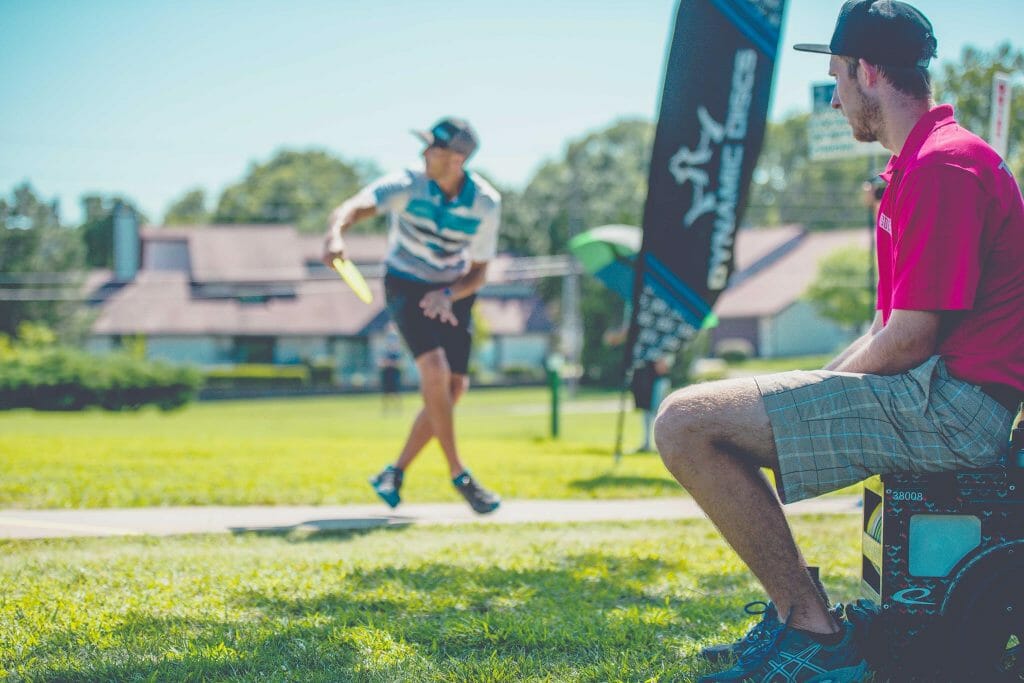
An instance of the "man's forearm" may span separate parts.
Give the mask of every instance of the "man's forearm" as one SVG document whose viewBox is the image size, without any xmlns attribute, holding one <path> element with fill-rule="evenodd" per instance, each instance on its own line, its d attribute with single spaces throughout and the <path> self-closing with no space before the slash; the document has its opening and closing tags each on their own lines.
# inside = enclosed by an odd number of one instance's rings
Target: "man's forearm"
<svg viewBox="0 0 1024 683">
<path fill-rule="evenodd" d="M 340 238 L 351 226 L 360 221 L 376 215 L 376 207 L 371 203 L 357 196 L 349 199 L 332 211 L 329 219 L 328 238 Z"/>
<path fill-rule="evenodd" d="M 486 274 L 487 270 L 486 263 L 481 264 L 474 264 L 466 274 L 450 285 L 448 289 L 451 291 L 451 299 L 458 300 L 471 296 L 481 289 L 486 282 Z"/>
<path fill-rule="evenodd" d="M 884 331 L 874 335 L 834 368 L 835 371 L 886 375 L 898 374 L 918 366 L 932 354 L 933 350 L 891 334 Z"/>
<path fill-rule="evenodd" d="M 865 344 L 869 343 L 873 335 L 869 332 L 856 340 L 846 347 L 842 352 L 826 365 L 823 369 L 833 371 L 837 371 L 844 362 L 862 348 Z"/>
<path fill-rule="evenodd" d="M 852 343 L 830 362 L 822 369 L 833 371 L 838 371 L 845 361 L 863 348 L 884 326 L 880 311 L 875 316 L 869 329 L 866 333 Z"/>
</svg>

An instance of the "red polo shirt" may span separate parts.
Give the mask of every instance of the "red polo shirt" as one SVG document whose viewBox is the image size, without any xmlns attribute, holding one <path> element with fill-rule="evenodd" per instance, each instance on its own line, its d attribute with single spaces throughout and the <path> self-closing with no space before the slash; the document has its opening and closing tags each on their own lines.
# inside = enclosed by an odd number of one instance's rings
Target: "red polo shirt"
<svg viewBox="0 0 1024 683">
<path fill-rule="evenodd" d="M 898 156 L 892 157 L 882 177 L 889 183 L 881 201 L 877 229 L 879 278 L 878 307 L 886 323 L 893 309 L 944 311 L 938 351 L 953 376 L 978 385 L 1004 384 L 1024 392 L 1024 199 L 1006 164 L 988 144 L 956 123 L 951 105 L 939 105 L 923 116 L 913 128 Z"/>
</svg>

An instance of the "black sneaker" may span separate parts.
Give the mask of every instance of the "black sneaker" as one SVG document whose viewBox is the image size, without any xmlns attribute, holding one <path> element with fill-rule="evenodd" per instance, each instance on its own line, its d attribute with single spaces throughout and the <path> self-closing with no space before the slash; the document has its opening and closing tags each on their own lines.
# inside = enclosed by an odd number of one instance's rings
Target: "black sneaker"
<svg viewBox="0 0 1024 683">
<path fill-rule="evenodd" d="M 759 639 L 760 647 L 750 649 L 731 669 L 699 678 L 697 683 L 773 683 L 777 681 L 791 683 L 863 683 L 869 675 L 869 669 L 853 634 L 854 628 L 845 620 L 839 623 L 842 630 L 840 641 L 832 645 L 823 644 L 804 631 L 791 628 L 782 621 L 766 629 L 767 633 Z"/>
<path fill-rule="evenodd" d="M 453 484 L 459 492 L 466 500 L 474 511 L 479 514 L 485 514 L 495 511 L 500 505 L 500 498 L 493 493 L 481 487 L 472 477 L 468 471 L 464 471 L 453 479 Z"/>
<path fill-rule="evenodd" d="M 392 508 L 397 507 L 401 501 L 400 496 L 400 490 L 403 479 L 403 472 L 391 465 L 389 465 L 377 475 L 370 479 L 370 483 L 377 495 Z"/>
</svg>

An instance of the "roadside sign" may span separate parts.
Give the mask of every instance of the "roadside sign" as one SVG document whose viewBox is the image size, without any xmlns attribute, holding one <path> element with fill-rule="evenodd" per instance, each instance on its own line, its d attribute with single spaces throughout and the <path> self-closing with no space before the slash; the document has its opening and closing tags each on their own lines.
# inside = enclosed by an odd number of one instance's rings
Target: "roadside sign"
<svg viewBox="0 0 1024 683">
<path fill-rule="evenodd" d="M 877 142 L 869 143 L 858 142 L 853 137 L 850 126 L 845 117 L 840 111 L 830 108 L 835 84 L 833 83 L 812 84 L 812 111 L 810 116 L 808 129 L 809 155 L 811 160 L 823 160 L 849 158 L 864 156 L 890 156 L 889 152 Z"/>
<path fill-rule="evenodd" d="M 996 73 L 993 78 L 992 109 L 990 124 L 990 144 L 1001 157 L 1005 158 L 1008 150 L 1009 136 L 1010 110 L 1011 95 L 1010 76 L 1005 73 Z"/>
</svg>

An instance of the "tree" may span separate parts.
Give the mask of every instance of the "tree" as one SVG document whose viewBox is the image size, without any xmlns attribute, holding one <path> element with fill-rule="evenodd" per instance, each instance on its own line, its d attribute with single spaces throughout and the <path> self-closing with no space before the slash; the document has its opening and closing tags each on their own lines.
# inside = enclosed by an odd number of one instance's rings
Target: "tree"
<svg viewBox="0 0 1024 683">
<path fill-rule="evenodd" d="M 805 296 L 819 314 L 849 330 L 855 330 L 871 320 L 874 313 L 874 290 L 867 287 L 871 270 L 871 256 L 868 250 L 845 247 L 830 254 L 819 263 L 817 276 L 808 289 Z"/>
<path fill-rule="evenodd" d="M 884 154 L 875 159 L 856 158 L 847 160 L 811 161 L 808 156 L 808 114 L 797 114 L 778 122 L 769 122 L 754 179 L 744 224 L 761 226 L 797 223 L 812 229 L 824 229 L 860 225 L 872 219 L 860 203 L 860 185 L 871 176 L 878 172 L 887 160 Z M 965 47 L 959 61 L 944 62 L 937 71 L 934 86 L 936 101 L 953 103 L 960 123 L 984 138 L 988 135 L 993 74 L 1000 71 L 1019 77 L 1024 73 L 1024 54 L 1005 43 L 989 53 L 973 47 Z M 1024 181 L 1024 89 L 1018 83 L 1012 89 L 1010 137 L 1008 160 L 1019 182 Z"/>
<path fill-rule="evenodd" d="M 27 182 L 14 188 L 9 198 L 0 198 L 0 332 L 12 336 L 23 322 L 36 322 L 49 326 L 66 338 L 80 331 L 80 318 L 75 315 L 76 304 L 68 299 L 69 288 L 72 294 L 83 264 L 83 247 L 75 232 L 60 225 L 57 200 L 47 202 L 39 198 Z"/>
<path fill-rule="evenodd" d="M 797 114 L 778 122 L 769 122 L 763 147 L 750 189 L 750 199 L 744 221 L 746 226 L 764 226 L 799 224 L 811 229 L 829 229 L 862 225 L 873 221 L 861 202 L 861 184 L 880 170 L 887 158 L 860 158 L 812 161 L 809 157 L 808 132 L 809 114 Z"/>
<path fill-rule="evenodd" d="M 209 223 L 210 213 L 206 206 L 206 194 L 202 188 L 197 187 L 189 190 L 169 206 L 164 218 L 164 225 L 197 225 Z"/>
<path fill-rule="evenodd" d="M 282 149 L 269 161 L 263 164 L 253 163 L 241 181 L 225 189 L 218 200 L 213 219 L 215 223 L 272 223 L 293 224 L 301 232 L 318 233 L 324 231 L 329 212 L 342 201 L 354 194 L 372 177 L 377 175 L 376 169 L 366 164 L 350 164 L 322 150 L 295 151 Z M 383 230 L 383 221 L 376 221 L 369 229 Z"/>
<path fill-rule="evenodd" d="M 639 120 L 621 120 L 606 128 L 569 142 L 563 159 L 544 163 L 521 193 L 508 193 L 503 202 L 502 249 L 524 254 L 550 254 L 565 253 L 569 237 L 569 220 L 572 207 L 576 205 L 582 230 L 613 222 L 640 225 L 647 189 L 647 179 L 654 127 L 650 122 Z"/>
<path fill-rule="evenodd" d="M 503 226 L 500 235 L 502 250 L 528 255 L 565 254 L 568 250 L 571 217 L 578 220 L 577 229 L 584 230 L 613 222 L 640 226 L 647 189 L 647 180 L 654 127 L 650 122 L 639 120 L 623 120 L 569 142 L 563 158 L 547 162 L 538 170 L 522 192 L 506 192 L 503 201 Z M 620 379 L 622 347 L 607 348 L 602 339 L 604 332 L 621 324 L 623 303 L 593 278 L 582 278 L 580 303 L 584 328 L 581 360 L 589 380 L 612 384 Z M 540 292 L 551 303 L 559 300 L 560 280 L 541 283 Z"/>
<path fill-rule="evenodd" d="M 130 200 L 118 195 L 106 196 L 95 194 L 82 196 L 84 221 L 78 229 L 85 247 L 85 261 L 88 266 L 96 268 L 111 268 L 113 264 L 113 210 L 118 204 L 122 204 L 135 213 L 140 223 L 146 222 L 147 218 Z"/>
<path fill-rule="evenodd" d="M 935 78 L 934 89 L 936 101 L 953 103 L 960 125 L 985 138 L 989 137 L 993 76 L 999 71 L 1017 78 L 1011 89 L 1011 121 L 1009 127 L 1009 145 L 1006 157 L 1019 183 L 1024 187 L 1024 89 L 1019 82 L 1024 73 L 1024 51 L 1015 49 L 1007 42 L 988 52 L 969 46 L 964 48 L 959 62 L 945 62 Z"/>
</svg>

